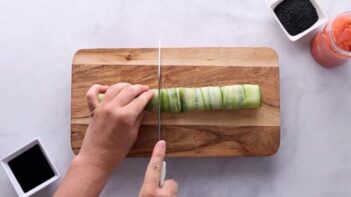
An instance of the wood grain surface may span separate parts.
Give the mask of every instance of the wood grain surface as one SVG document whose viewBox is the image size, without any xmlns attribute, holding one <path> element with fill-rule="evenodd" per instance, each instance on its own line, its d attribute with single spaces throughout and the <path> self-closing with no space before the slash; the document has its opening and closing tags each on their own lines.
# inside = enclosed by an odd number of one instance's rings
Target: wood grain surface
<svg viewBox="0 0 351 197">
<path fill-rule="evenodd" d="M 229 156 L 266 156 L 274 154 L 279 149 L 280 137 L 280 112 L 279 73 L 278 58 L 274 50 L 267 48 L 164 48 L 162 52 L 162 87 L 196 87 L 251 83 L 260 85 L 262 89 L 263 103 L 262 108 L 250 110 L 227 110 L 180 113 L 163 113 L 162 138 L 167 141 L 167 156 L 178 157 L 206 157 Z M 151 48 L 147 49 L 86 49 L 80 50 L 74 55 L 72 69 L 72 94 L 71 143 L 74 154 L 79 152 L 89 120 L 89 113 L 86 101 L 85 95 L 90 86 L 97 83 L 109 85 L 120 82 L 145 84 L 153 88 L 157 88 L 157 69 L 158 49 Z M 139 133 L 138 139 L 128 156 L 132 157 L 139 156 L 149 156 L 155 143 L 158 139 L 156 114 L 151 113 L 144 121 Z"/>
</svg>

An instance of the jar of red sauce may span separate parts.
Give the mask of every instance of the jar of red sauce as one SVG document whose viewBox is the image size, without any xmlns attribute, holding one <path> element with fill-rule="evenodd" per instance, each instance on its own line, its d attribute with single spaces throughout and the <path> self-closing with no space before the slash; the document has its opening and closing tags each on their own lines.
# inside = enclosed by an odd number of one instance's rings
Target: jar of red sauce
<svg viewBox="0 0 351 197">
<path fill-rule="evenodd" d="M 351 12 L 346 12 L 341 14 L 331 21 L 312 39 L 311 46 L 311 52 L 316 61 L 323 66 L 328 67 L 335 67 L 339 65 L 343 64 L 348 61 L 351 57 Z"/>
</svg>

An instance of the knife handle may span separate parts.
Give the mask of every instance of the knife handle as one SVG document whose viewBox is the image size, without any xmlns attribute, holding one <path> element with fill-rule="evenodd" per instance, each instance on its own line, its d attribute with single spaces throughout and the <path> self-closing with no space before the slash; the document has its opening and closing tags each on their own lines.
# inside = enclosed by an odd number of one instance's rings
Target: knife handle
<svg viewBox="0 0 351 197">
<path fill-rule="evenodd" d="M 163 186 L 165 180 L 166 174 L 166 163 L 167 162 L 163 161 L 161 169 L 160 180 L 160 187 L 164 187 Z"/>
</svg>

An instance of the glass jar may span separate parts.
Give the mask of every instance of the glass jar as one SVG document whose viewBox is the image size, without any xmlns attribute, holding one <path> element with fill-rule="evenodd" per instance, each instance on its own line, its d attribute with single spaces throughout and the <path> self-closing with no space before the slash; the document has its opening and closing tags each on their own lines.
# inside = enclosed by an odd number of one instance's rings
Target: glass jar
<svg viewBox="0 0 351 197">
<path fill-rule="evenodd" d="M 346 12 L 341 14 L 331 21 L 319 32 L 317 34 L 312 40 L 311 45 L 311 51 L 312 55 L 317 62 L 323 66 L 328 67 L 335 67 L 339 65 L 343 64 L 348 61 L 351 57 L 351 12 Z"/>
</svg>

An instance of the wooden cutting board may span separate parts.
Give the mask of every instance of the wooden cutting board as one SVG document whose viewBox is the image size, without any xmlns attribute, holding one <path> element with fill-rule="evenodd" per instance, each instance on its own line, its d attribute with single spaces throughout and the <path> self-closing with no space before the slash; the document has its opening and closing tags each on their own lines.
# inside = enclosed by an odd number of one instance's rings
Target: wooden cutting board
<svg viewBox="0 0 351 197">
<path fill-rule="evenodd" d="M 279 70 L 277 53 L 269 48 L 164 48 L 162 52 L 162 87 L 189 87 L 212 86 L 249 83 L 258 84 L 262 87 L 263 104 L 261 108 L 252 110 L 213 111 L 181 113 L 177 114 L 163 113 L 163 137 L 167 142 L 167 156 L 178 157 L 206 157 L 229 156 L 266 156 L 274 154 L 279 149 L 280 135 L 280 125 Z M 74 55 L 72 69 L 72 110 L 71 117 L 71 143 L 74 154 L 79 152 L 89 120 L 89 114 L 85 95 L 90 86 L 94 84 L 105 84 L 109 85 L 120 82 L 138 83 L 148 85 L 152 88 L 157 88 L 157 71 L 158 49 L 150 48 L 146 49 L 81 49 Z M 137 141 L 128 156 L 149 156 L 158 138 L 156 114 L 152 112 L 144 121 L 139 133 Z"/>
</svg>

